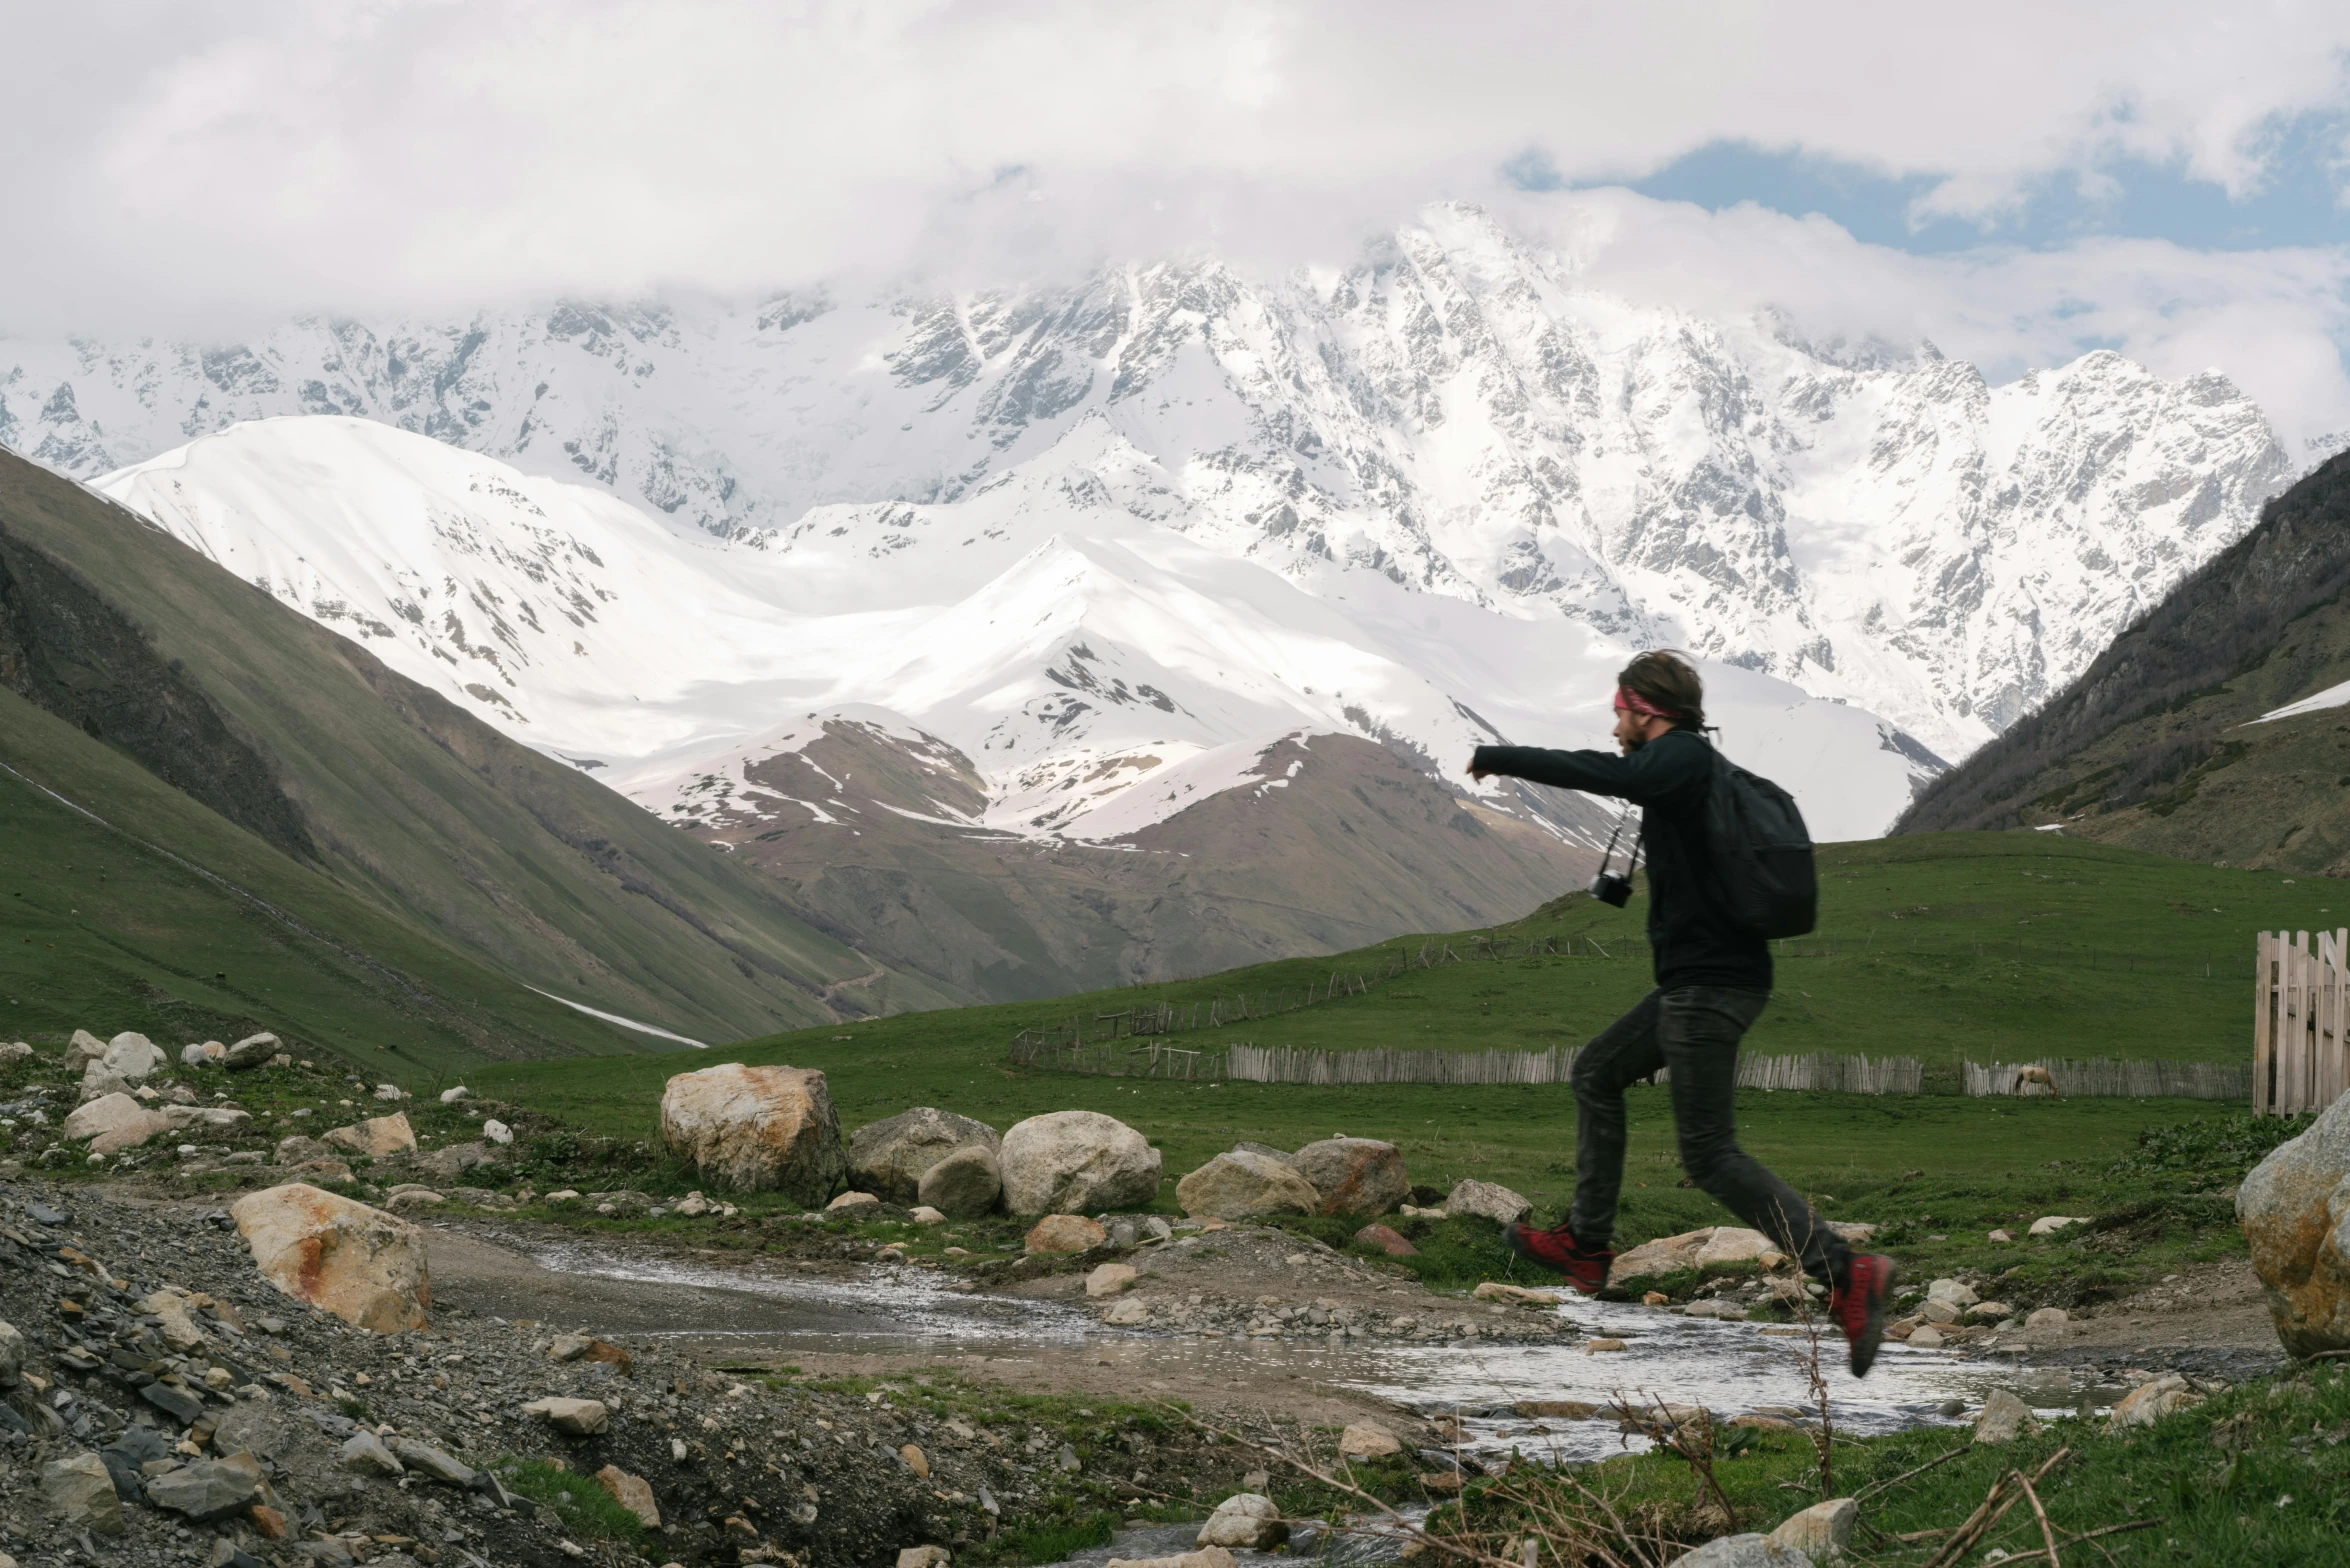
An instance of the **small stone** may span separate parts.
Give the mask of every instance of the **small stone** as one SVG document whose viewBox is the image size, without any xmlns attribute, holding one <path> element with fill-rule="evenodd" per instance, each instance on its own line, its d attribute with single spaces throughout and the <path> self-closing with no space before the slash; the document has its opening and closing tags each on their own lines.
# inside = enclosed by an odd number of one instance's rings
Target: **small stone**
<svg viewBox="0 0 2350 1568">
<path fill-rule="evenodd" d="M 444 1105 L 457 1103 L 470 1097 L 470 1090 L 461 1084 L 440 1092 L 439 1101 Z"/>
<path fill-rule="evenodd" d="M 2025 1429 L 2031 1418 L 2030 1408 L 2014 1393 L 2002 1389 L 1993 1391 L 1987 1398 L 1974 1426 L 1973 1443 L 1985 1445 L 2003 1445 L 2014 1441 Z"/>
<path fill-rule="evenodd" d="M 2048 1215 L 2035 1220 L 2029 1228 L 2029 1235 L 2035 1237 L 2050 1235 L 2070 1226 L 2088 1222 L 2087 1217 Z"/>
<path fill-rule="evenodd" d="M 139 1389 L 140 1396 L 145 1402 L 170 1415 L 182 1426 L 192 1425 L 203 1413 L 204 1407 L 201 1399 L 188 1392 L 158 1380 Z"/>
<path fill-rule="evenodd" d="M 927 1457 L 918 1445 L 908 1443 L 900 1447 L 899 1452 L 900 1458 L 919 1479 L 928 1480 L 930 1473 L 930 1469 Z"/>
<path fill-rule="evenodd" d="M 1811 1568 L 1811 1559 L 1798 1549 L 1780 1544 L 1759 1533 L 1749 1532 L 1717 1538 L 1671 1561 L 1670 1568 Z"/>
<path fill-rule="evenodd" d="M 925 1204 L 919 1204 L 910 1210 L 910 1215 L 915 1223 L 927 1226 L 946 1222 L 949 1217 L 938 1209 Z"/>
<path fill-rule="evenodd" d="M 1150 1311 L 1147 1303 L 1139 1298 L 1129 1296 L 1116 1302 L 1103 1314 L 1102 1321 L 1106 1326 L 1125 1327 L 1139 1326 L 1149 1321 Z"/>
<path fill-rule="evenodd" d="M 1103 1263 L 1089 1273 L 1085 1282 L 1085 1294 L 1092 1299 L 1105 1299 L 1116 1295 L 1128 1288 L 1138 1277 L 1138 1272 L 1133 1266 L 1121 1263 Z"/>
<path fill-rule="evenodd" d="M 250 1454 L 237 1454 L 224 1459 L 196 1462 L 146 1480 L 147 1501 L 160 1510 L 179 1514 L 193 1522 L 207 1522 L 243 1512 L 261 1498 L 262 1477 L 259 1462 Z"/>
<path fill-rule="evenodd" d="M 1993 1301 L 1977 1303 L 1967 1308 L 1966 1318 L 1969 1323 L 1993 1323 L 2000 1322 L 2014 1315 L 2011 1307 L 2004 1303 Z"/>
<path fill-rule="evenodd" d="M 609 1409 L 602 1401 L 550 1396 L 528 1402 L 521 1407 L 523 1414 L 544 1419 L 558 1431 L 570 1436 L 583 1437 L 603 1432 L 609 1424 Z"/>
<path fill-rule="evenodd" d="M 345 1441 L 339 1450 L 337 1462 L 344 1469 L 355 1473 L 380 1477 L 395 1477 L 405 1473 L 403 1464 L 373 1431 L 360 1427 Z"/>
<path fill-rule="evenodd" d="M 1931 1282 L 1928 1289 L 1927 1298 L 1929 1302 L 1936 1301 L 1946 1302 L 1960 1308 L 1975 1304 L 1980 1298 L 1972 1288 L 1957 1280 L 1948 1278 L 1940 1278 Z"/>
<path fill-rule="evenodd" d="M 1941 1331 L 1931 1323 L 1919 1325 L 1909 1336 L 1906 1343 L 1914 1348 L 1925 1349 L 1941 1348 L 1945 1342 L 1945 1338 Z"/>
<path fill-rule="evenodd" d="M 1655 1307 L 1669 1305 L 1670 1299 L 1663 1291 L 1650 1290 L 1643 1293 L 1642 1300 L 1644 1305 Z"/>
<path fill-rule="evenodd" d="M 945 1548 L 934 1544 L 900 1549 L 896 1558 L 896 1568 L 946 1568 L 952 1562 L 952 1554 Z"/>
<path fill-rule="evenodd" d="M 1032 1254 L 1059 1254 L 1083 1252 L 1102 1245 L 1107 1239 L 1107 1230 L 1094 1220 L 1071 1214 L 1048 1214 L 1036 1222 L 1025 1237 L 1024 1250 Z"/>
<path fill-rule="evenodd" d="M 2030 1333 L 2050 1332 L 2062 1334 L 2070 1332 L 2070 1316 L 2064 1308 L 2046 1307 L 2032 1311 L 2025 1319 L 2025 1330 Z"/>
<path fill-rule="evenodd" d="M 1996 1243 L 2011 1243 L 2014 1239 L 2012 1233 L 2004 1229 L 1994 1229 L 1988 1233 L 1987 1240 Z"/>
<path fill-rule="evenodd" d="M 2148 1425 L 2175 1411 L 2200 1403 L 2201 1396 L 2193 1392 L 2184 1377 L 2175 1373 L 2167 1373 L 2135 1388 L 2113 1407 L 2109 1430 Z"/>
<path fill-rule="evenodd" d="M 283 1513 L 265 1504 L 256 1503 L 248 1509 L 247 1516 L 257 1533 L 267 1540 L 278 1541 L 286 1539 L 290 1533 L 290 1524 Z"/>
<path fill-rule="evenodd" d="M 496 1118 L 484 1119 L 481 1130 L 484 1140 L 493 1145 L 504 1146 L 512 1145 L 514 1134 L 509 1125 Z"/>
<path fill-rule="evenodd" d="M 1497 1281 L 1484 1281 L 1471 1291 L 1471 1298 L 1533 1306 L 1554 1306 L 1560 1303 L 1558 1292 L 1517 1286 Z"/>
<path fill-rule="evenodd" d="M 973 1143 L 951 1150 L 922 1172 L 916 1191 L 921 1204 L 955 1219 L 974 1219 L 992 1212 L 999 1206 L 1002 1193 L 1002 1177 L 996 1148 L 983 1143 Z"/>
<path fill-rule="evenodd" d="M 1512 1406 L 1512 1413 L 1523 1419 L 1557 1419 L 1578 1420 L 1589 1419 L 1598 1413 L 1601 1407 L 1594 1403 L 1570 1400 L 1519 1401 Z"/>
<path fill-rule="evenodd" d="M 827 1212 L 840 1213 L 879 1207 L 882 1201 L 876 1194 L 852 1190 L 841 1193 L 825 1205 Z"/>
<path fill-rule="evenodd" d="M 1930 1298 L 1921 1305 L 1919 1315 L 1931 1324 L 1944 1325 L 1958 1322 L 1963 1315 L 1961 1307 L 1949 1301 Z"/>
<path fill-rule="evenodd" d="M 595 1473 L 595 1479 L 622 1507 L 634 1515 L 649 1529 L 661 1529 L 662 1519 L 653 1490 L 646 1479 L 608 1463 Z"/>
<path fill-rule="evenodd" d="M 371 1118 L 352 1125 L 332 1129 L 323 1135 L 323 1142 L 352 1153 L 383 1160 L 394 1155 L 413 1152 L 418 1148 L 414 1132 L 403 1111 L 384 1116 Z"/>
<path fill-rule="evenodd" d="M 387 1445 L 408 1470 L 454 1487 L 469 1488 L 475 1484 L 477 1472 L 440 1448 L 401 1436 L 392 1436 Z"/>
<path fill-rule="evenodd" d="M 1338 1442 L 1338 1452 L 1342 1458 L 1361 1460 L 1384 1458 L 1401 1452 L 1401 1442 L 1383 1427 L 1368 1423 L 1350 1423 L 1342 1430 Z"/>
<path fill-rule="evenodd" d="M 1588 1339 L 1583 1347 L 1587 1354 L 1627 1352 L 1628 1348 L 1626 1342 L 1619 1338 L 1604 1337 Z"/>
<path fill-rule="evenodd" d="M 278 1052 L 280 1043 L 274 1034 L 264 1032 L 244 1038 L 227 1047 L 220 1057 L 221 1065 L 231 1071 L 242 1071 L 263 1066 Z"/>
<path fill-rule="evenodd" d="M 385 1083 L 375 1086 L 372 1097 L 380 1101 L 397 1102 L 411 1097 L 408 1092 L 394 1084 Z"/>
<path fill-rule="evenodd" d="M 1390 1256 L 1416 1256 L 1419 1250 L 1398 1232 L 1381 1223 L 1363 1226 L 1352 1238 L 1355 1243 L 1370 1246 Z"/>
<path fill-rule="evenodd" d="M 124 1521 L 120 1502 L 111 1476 L 99 1454 L 85 1451 L 58 1458 L 44 1467 L 41 1477 L 41 1496 L 46 1505 L 70 1524 L 102 1535 L 123 1534 Z"/>
<path fill-rule="evenodd" d="M 1499 1224 L 1508 1224 L 1524 1219 L 1532 1207 L 1531 1201 L 1507 1187 L 1471 1179 L 1457 1183 L 1443 1205 L 1450 1217 L 1473 1216 L 1487 1218 Z"/>
<path fill-rule="evenodd" d="M 1198 1533 L 1196 1545 L 1264 1551 L 1287 1542 L 1289 1531 L 1270 1498 L 1257 1493 L 1239 1493 L 1220 1501 Z"/>
<path fill-rule="evenodd" d="M 1845 1555 L 1859 1511 L 1858 1501 L 1853 1497 L 1839 1497 L 1813 1505 L 1791 1516 L 1770 1532 L 1766 1539 L 1772 1544 L 1802 1552 L 1811 1563 L 1825 1563 Z"/>
</svg>

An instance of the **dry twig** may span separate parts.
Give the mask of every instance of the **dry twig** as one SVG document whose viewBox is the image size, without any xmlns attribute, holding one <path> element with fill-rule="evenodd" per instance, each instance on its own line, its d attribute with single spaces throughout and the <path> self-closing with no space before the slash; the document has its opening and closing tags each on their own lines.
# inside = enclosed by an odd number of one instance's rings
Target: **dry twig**
<svg viewBox="0 0 2350 1568">
<path fill-rule="evenodd" d="M 2046 1554 L 2051 1568 L 2061 1568 L 2056 1545 L 2054 1530 L 2031 1482 L 2018 1471 L 2015 1476 L 2032 1508 L 2044 1538 Z"/>
<path fill-rule="evenodd" d="M 1869 1498 L 1970 1451 L 1972 1442 L 1956 1447 L 1925 1463 L 1901 1474 L 1870 1486 L 1855 1495 L 1855 1502 L 1864 1502 Z M 1932 1534 L 1945 1533 L 1937 1531 Z"/>
</svg>

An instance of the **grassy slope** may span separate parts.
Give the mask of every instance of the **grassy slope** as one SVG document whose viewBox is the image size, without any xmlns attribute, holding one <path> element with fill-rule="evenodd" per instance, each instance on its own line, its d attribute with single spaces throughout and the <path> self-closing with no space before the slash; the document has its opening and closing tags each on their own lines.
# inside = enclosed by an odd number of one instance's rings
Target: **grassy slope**
<svg viewBox="0 0 2350 1568">
<path fill-rule="evenodd" d="M 379 909 L 157 780 L 131 761 L 13 695 L 0 691 L 0 782 L 0 1027 L 12 1038 L 88 1028 L 101 1035 L 136 1028 L 168 1045 L 268 1028 L 304 1049 L 352 1055 L 378 1077 L 412 1077 L 486 1054 L 568 1054 L 636 1049 L 643 1039 L 549 1001 Z M 105 821 L 61 803 L 44 789 L 61 794 Z M 147 846 L 168 844 L 179 860 Z"/>
<path fill-rule="evenodd" d="M 572 770 L 525 749 L 387 669 L 358 646 L 306 620 L 116 507 L 23 461 L 0 452 L 0 519 L 12 534 L 65 563 L 147 631 L 158 654 L 177 659 L 277 767 L 335 876 L 356 891 L 513 977 L 702 1039 L 812 1023 L 828 1016 L 817 991 L 873 969 L 863 956 L 807 923 L 775 887 Z M 870 986 L 847 986 L 849 1009 L 936 1005 L 950 998 L 929 984 L 884 973 Z"/>
<path fill-rule="evenodd" d="M 2350 888 L 2199 866 L 2110 847 L 2010 834 L 1924 837 L 1831 847 L 1823 942 L 1840 956 L 1785 960 L 1780 998 L 1756 1037 L 1762 1049 L 1910 1050 L 1943 1061 L 2052 1052 L 2226 1059 L 2243 1049 L 2250 932 L 2262 922 L 2311 921 L 2337 895 L 2350 919 Z M 666 1075 L 720 1056 L 824 1068 L 847 1128 L 920 1104 L 938 1104 L 1000 1125 L 1047 1110 L 1090 1107 L 1131 1121 L 1164 1149 L 1169 1173 L 1184 1172 L 1242 1137 L 1286 1147 L 1338 1132 L 1396 1140 L 1418 1179 L 1440 1187 L 1470 1174 L 1516 1187 L 1549 1213 L 1572 1191 L 1573 1106 L 1565 1086 L 1498 1087 L 1213 1085 L 1011 1070 L 1005 1045 L 1018 1027 L 1163 996 L 1175 1001 L 1305 984 L 1345 960 L 1294 960 L 1168 986 L 875 1020 L 753 1041 L 707 1057 L 502 1066 L 476 1075 L 476 1084 L 604 1134 L 650 1139 Z M 1909 1220 L 1912 1266 L 2036 1266 L 2041 1249 L 1992 1250 L 1983 1233 L 2049 1211 L 2102 1212 L 2129 1206 L 2134 1188 L 2108 1174 L 2146 1127 L 2235 1114 L 2237 1108 L 2180 1101 L 1983 1101 L 1947 1094 L 1881 1097 L 1749 1093 L 1740 1108 L 1745 1143 L 1839 1218 Z M 1226 1034 L 1299 1043 L 1541 1046 L 1585 1038 L 1646 987 L 1645 963 L 1591 958 L 1452 964 Z M 1625 1240 L 1717 1222 L 1710 1200 L 1680 1186 L 1662 1092 L 1636 1089 Z M 2220 1216 L 2185 1207 L 2133 1220 L 2141 1244 L 2163 1236 L 2195 1256 L 2232 1246 Z M 1640 916 L 1575 898 L 1520 929 L 1615 942 Z M 2018 964 L 1990 956 L 1991 932 L 2077 944 L 2050 962 Z M 2086 1282 L 2126 1270 L 2094 1248 L 2070 1261 Z M 2113 952 L 2136 954 L 2136 967 L 2114 967 Z"/>
</svg>

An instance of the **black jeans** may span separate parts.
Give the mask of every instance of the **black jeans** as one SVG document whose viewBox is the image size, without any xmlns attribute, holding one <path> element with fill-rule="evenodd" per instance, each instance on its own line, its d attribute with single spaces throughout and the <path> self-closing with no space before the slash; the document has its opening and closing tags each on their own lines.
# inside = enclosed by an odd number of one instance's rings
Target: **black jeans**
<svg viewBox="0 0 2350 1568">
<path fill-rule="evenodd" d="M 1577 1186 L 1568 1222 L 1573 1237 L 1584 1247 L 1606 1246 L 1612 1238 L 1620 1196 L 1627 1135 L 1624 1089 L 1662 1067 L 1670 1069 L 1669 1086 L 1683 1168 L 1696 1185 L 1799 1261 L 1809 1275 L 1831 1284 L 1845 1279 L 1851 1255 L 1844 1241 L 1816 1216 L 1807 1202 L 1737 1145 L 1733 1122 L 1736 1058 L 1740 1039 L 1767 1005 L 1769 993 L 1705 985 L 1653 991 L 1578 1053 L 1571 1072 L 1578 1108 Z"/>
</svg>

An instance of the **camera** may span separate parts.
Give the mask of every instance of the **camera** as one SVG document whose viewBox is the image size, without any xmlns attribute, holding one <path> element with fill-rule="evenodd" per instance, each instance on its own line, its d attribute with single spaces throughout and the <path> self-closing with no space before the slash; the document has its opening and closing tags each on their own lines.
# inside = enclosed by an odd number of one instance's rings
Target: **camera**
<svg viewBox="0 0 2350 1568">
<path fill-rule="evenodd" d="M 1593 877 L 1588 887 L 1589 894 L 1611 906 L 1621 908 L 1627 905 L 1633 890 L 1633 885 L 1630 877 L 1602 872 Z"/>
</svg>

